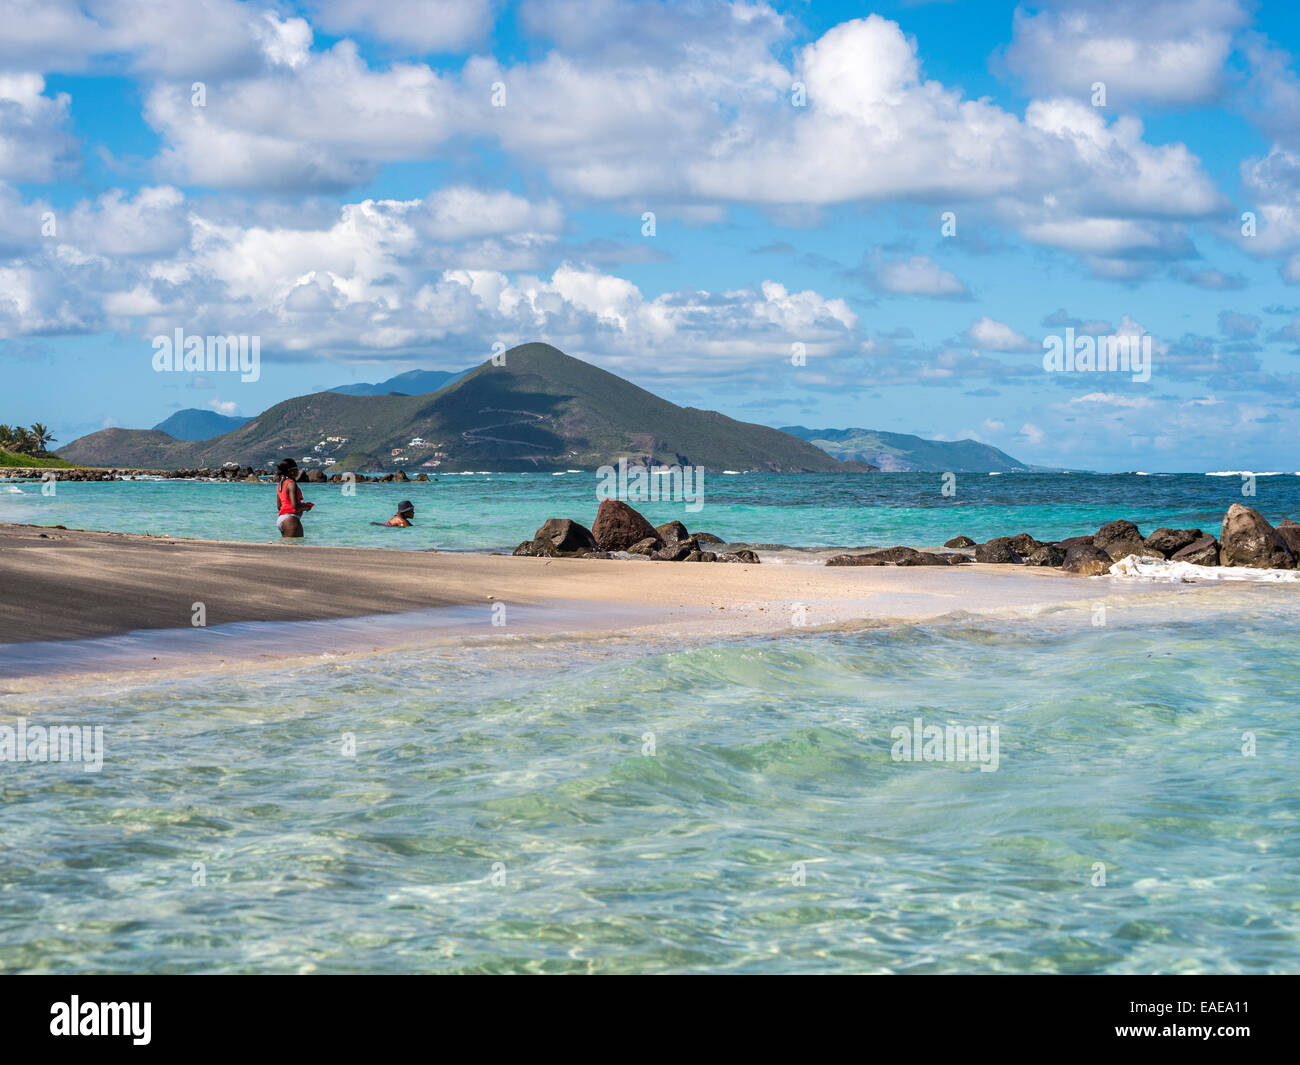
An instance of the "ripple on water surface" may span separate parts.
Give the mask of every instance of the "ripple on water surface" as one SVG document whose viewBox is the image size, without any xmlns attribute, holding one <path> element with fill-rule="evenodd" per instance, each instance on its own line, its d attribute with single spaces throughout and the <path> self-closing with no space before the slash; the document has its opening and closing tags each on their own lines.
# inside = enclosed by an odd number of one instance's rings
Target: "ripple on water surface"
<svg viewBox="0 0 1300 1065">
<path fill-rule="evenodd" d="M 103 724 L 107 755 L 98 775 L 54 765 L 8 764 L 3 775 L 4 846 L 0 853 L 0 968 L 6 971 L 970 971 L 1278 971 L 1294 969 L 1300 916 L 1295 760 L 1300 754 L 1292 655 L 1300 624 L 1294 610 L 1152 626 L 1150 618 L 1098 628 L 1066 611 L 1028 622 L 978 622 L 848 633 L 803 633 L 676 650 L 625 638 L 593 643 L 541 640 L 382 655 L 285 671 L 96 689 L 80 696 L 9 696 L 4 719 Z M 892 760 L 893 729 L 922 722 L 999 727 L 998 767 Z M 1242 754 L 1245 732 L 1255 735 L 1255 757 Z"/>
</svg>

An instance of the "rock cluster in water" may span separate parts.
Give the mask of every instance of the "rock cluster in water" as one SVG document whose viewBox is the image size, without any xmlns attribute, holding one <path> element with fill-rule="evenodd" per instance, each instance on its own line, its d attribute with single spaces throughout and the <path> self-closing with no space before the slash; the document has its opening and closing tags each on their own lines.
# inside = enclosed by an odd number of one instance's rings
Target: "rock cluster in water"
<svg viewBox="0 0 1300 1065">
<path fill-rule="evenodd" d="M 721 538 L 706 532 L 689 533 L 685 525 L 677 520 L 656 527 L 631 506 L 619 500 L 605 499 L 600 504 L 591 529 L 571 519 L 551 517 L 538 529 L 531 541 L 524 541 L 512 553 L 517 556 L 645 559 L 664 561 L 739 563 L 757 564 L 760 560 L 757 554 L 747 548 L 731 552 L 711 550 L 716 545 L 726 545 Z"/>
<path fill-rule="evenodd" d="M 1275 528 L 1253 508 L 1234 503 L 1225 515 L 1217 538 L 1198 529 L 1159 528 L 1144 537 L 1135 523 L 1121 519 L 1105 524 L 1093 535 L 1071 537 L 1060 541 L 1040 541 L 1026 533 L 977 543 L 967 536 L 958 536 L 944 544 L 952 553 L 937 554 L 900 546 L 856 555 L 846 554 L 833 557 L 825 564 L 835 566 L 867 566 L 888 565 L 911 566 L 957 565 L 970 562 L 1025 565 L 1058 568 L 1073 574 L 1087 576 L 1107 574 L 1113 564 L 1130 555 L 1207 566 L 1233 566 L 1289 570 L 1300 569 L 1300 524 L 1287 518 Z M 963 552 L 973 547 L 973 556 Z"/>
</svg>

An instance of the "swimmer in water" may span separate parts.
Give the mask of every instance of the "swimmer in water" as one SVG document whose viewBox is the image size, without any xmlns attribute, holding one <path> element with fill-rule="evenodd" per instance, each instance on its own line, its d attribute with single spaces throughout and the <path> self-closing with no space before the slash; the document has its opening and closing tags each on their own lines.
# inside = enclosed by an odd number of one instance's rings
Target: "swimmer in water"
<svg viewBox="0 0 1300 1065">
<path fill-rule="evenodd" d="M 389 527 L 409 527 L 413 525 L 414 511 L 413 503 L 404 500 L 399 503 L 396 515 L 383 524 Z"/>
</svg>

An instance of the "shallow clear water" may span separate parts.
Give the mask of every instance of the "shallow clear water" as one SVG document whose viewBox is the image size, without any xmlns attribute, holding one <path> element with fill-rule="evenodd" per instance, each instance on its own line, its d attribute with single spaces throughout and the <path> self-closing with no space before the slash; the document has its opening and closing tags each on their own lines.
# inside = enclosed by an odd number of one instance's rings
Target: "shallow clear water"
<svg viewBox="0 0 1300 1065">
<path fill-rule="evenodd" d="M 1290 474 L 1257 478 L 1254 496 L 1242 496 L 1242 478 L 1199 475 L 959 474 L 955 496 L 944 496 L 939 474 L 835 475 L 709 475 L 705 476 L 702 509 L 692 512 L 682 502 L 632 502 L 655 523 L 681 519 L 690 529 L 711 531 L 727 540 L 808 547 L 909 544 L 934 546 L 962 533 L 978 540 L 1025 531 L 1044 539 L 1093 532 L 1104 522 L 1121 517 L 1137 522 L 1146 531 L 1163 524 L 1217 531 L 1226 507 L 1237 501 L 1256 507 L 1269 519 L 1300 518 L 1300 477 Z M 305 520 L 309 542 L 337 545 L 452 550 L 511 550 L 550 516 L 570 517 L 590 525 L 597 506 L 597 479 L 593 473 L 443 476 L 431 483 L 357 485 L 351 497 L 338 485 L 304 485 L 305 497 L 317 504 Z M 169 481 L 163 482 L 59 483 L 54 496 L 44 496 L 35 483 L 0 485 L 0 521 L 215 539 L 255 541 L 277 538 L 273 486 Z M 418 509 L 415 529 L 384 529 L 369 524 L 389 519 L 401 499 L 410 499 Z"/>
<path fill-rule="evenodd" d="M 1050 611 L 1034 622 L 956 624 L 847 633 L 798 633 L 682 650 L 620 638 L 594 643 L 516 638 L 241 675 L 4 698 L 3 719 L 105 726 L 106 762 L 98 775 L 65 765 L 5 764 L 0 781 L 0 971 L 852 971 L 1260 972 L 1294 970 L 1300 955 L 1300 724 L 1295 709 L 1300 612 L 1279 589 L 1253 589 L 1234 615 L 1156 623 L 1146 616 L 1096 629 L 1076 611 Z M 1000 759 L 995 773 L 970 764 L 893 762 L 891 730 L 920 716 L 928 724 L 999 725 Z M 1245 731 L 1256 735 L 1256 756 L 1241 753 Z M 346 732 L 356 736 L 356 756 L 340 753 Z M 1090 883 L 1104 862 L 1106 886 Z"/>
</svg>

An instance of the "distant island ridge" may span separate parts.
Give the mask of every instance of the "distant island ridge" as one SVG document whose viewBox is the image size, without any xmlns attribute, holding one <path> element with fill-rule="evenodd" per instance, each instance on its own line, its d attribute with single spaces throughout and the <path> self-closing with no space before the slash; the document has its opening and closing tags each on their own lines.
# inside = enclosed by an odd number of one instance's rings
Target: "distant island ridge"
<svg viewBox="0 0 1300 1065">
<path fill-rule="evenodd" d="M 970 439 L 955 441 L 927 440 L 915 435 L 857 428 L 835 429 L 812 429 L 801 426 L 786 426 L 781 431 L 812 443 L 838 459 L 868 462 L 887 472 L 1002 472 L 1043 469 L 1022 462 L 993 446 Z"/>
<path fill-rule="evenodd" d="M 286 400 L 247 420 L 198 409 L 178 411 L 152 429 L 102 429 L 59 448 L 58 456 L 80 466 L 172 469 L 208 468 L 231 464 L 268 468 L 285 455 L 296 456 L 305 469 L 320 468 L 333 472 L 399 470 L 430 473 L 491 470 L 509 472 L 591 469 L 623 459 L 646 465 L 690 465 L 741 472 L 1007 471 L 1032 468 L 993 447 L 973 441 L 946 442 L 862 429 L 774 428 L 735 420 L 717 412 L 678 406 L 608 371 L 567 355 L 548 344 L 528 343 L 507 351 L 503 366 L 489 360 L 467 372 L 413 370 L 378 383 L 357 383 Z"/>
</svg>

